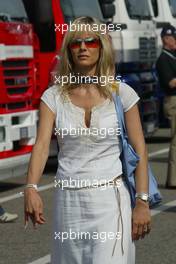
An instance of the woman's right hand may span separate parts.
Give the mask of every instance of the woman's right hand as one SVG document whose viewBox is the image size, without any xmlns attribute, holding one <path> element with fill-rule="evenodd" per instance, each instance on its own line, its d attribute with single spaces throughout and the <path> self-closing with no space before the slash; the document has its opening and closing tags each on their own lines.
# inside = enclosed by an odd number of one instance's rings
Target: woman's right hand
<svg viewBox="0 0 176 264">
<path fill-rule="evenodd" d="M 46 221 L 43 215 L 43 203 L 41 198 L 39 194 L 35 189 L 31 188 L 26 188 L 24 191 L 24 207 L 25 225 L 25 229 L 27 226 L 29 221 L 29 217 L 30 218 L 33 224 L 34 228 L 38 227 L 37 226 L 37 224 L 44 224 Z"/>
</svg>

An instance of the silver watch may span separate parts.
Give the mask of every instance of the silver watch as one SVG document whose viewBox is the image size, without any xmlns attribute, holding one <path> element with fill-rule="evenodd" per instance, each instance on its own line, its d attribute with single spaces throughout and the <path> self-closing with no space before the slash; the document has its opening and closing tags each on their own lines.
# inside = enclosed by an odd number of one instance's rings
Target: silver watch
<svg viewBox="0 0 176 264">
<path fill-rule="evenodd" d="M 145 202 L 149 202 L 149 197 L 148 193 L 136 193 L 135 198 L 138 198 Z"/>
</svg>

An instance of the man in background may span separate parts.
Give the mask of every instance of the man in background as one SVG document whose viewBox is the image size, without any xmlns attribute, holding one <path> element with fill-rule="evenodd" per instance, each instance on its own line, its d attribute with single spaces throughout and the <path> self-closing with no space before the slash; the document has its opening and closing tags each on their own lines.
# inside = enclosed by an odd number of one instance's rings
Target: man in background
<svg viewBox="0 0 176 264">
<path fill-rule="evenodd" d="M 171 128 L 171 139 L 169 155 L 168 168 L 167 176 L 166 187 L 172 187 L 176 188 L 176 28 L 171 25 L 168 25 L 162 29 L 161 33 L 161 37 L 163 45 L 162 51 L 157 61 L 156 65 L 161 89 L 162 89 L 165 95 L 163 108 L 165 116 L 169 119 Z"/>
</svg>

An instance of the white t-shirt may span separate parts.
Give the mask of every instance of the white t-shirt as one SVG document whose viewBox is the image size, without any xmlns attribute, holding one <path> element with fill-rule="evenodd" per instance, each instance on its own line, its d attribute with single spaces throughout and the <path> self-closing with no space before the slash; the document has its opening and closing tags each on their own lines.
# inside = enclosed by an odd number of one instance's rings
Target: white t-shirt
<svg viewBox="0 0 176 264">
<path fill-rule="evenodd" d="M 73 104 L 68 96 L 66 101 L 63 101 L 58 90 L 58 86 L 52 86 L 45 91 L 42 96 L 41 99 L 56 115 L 55 123 L 58 142 L 59 146 L 57 178 L 64 181 L 65 184 L 71 187 L 81 187 L 87 185 L 99 183 L 111 180 L 117 176 L 122 174 L 122 166 L 119 158 L 120 154 L 119 141 L 118 135 L 120 130 L 119 129 L 117 116 L 114 103 L 108 98 L 102 103 L 92 108 L 90 126 L 88 129 L 85 124 L 85 113 L 84 109 Z M 119 87 L 119 93 L 125 113 L 138 102 L 139 97 L 135 91 L 128 85 L 122 82 Z"/>
</svg>

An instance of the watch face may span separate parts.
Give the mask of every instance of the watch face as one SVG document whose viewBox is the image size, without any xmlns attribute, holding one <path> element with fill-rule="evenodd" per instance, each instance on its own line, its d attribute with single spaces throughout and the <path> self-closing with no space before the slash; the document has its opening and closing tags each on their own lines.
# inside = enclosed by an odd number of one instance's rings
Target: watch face
<svg viewBox="0 0 176 264">
<path fill-rule="evenodd" d="M 136 196 L 137 199 L 141 199 L 142 201 L 147 202 L 149 201 L 149 197 L 145 196 Z"/>
<path fill-rule="evenodd" d="M 149 200 L 145 199 L 144 199 L 140 197 L 138 197 L 136 198 L 146 202 Z"/>
<path fill-rule="evenodd" d="M 140 199 L 146 202 L 148 202 L 148 199 Z"/>
</svg>

